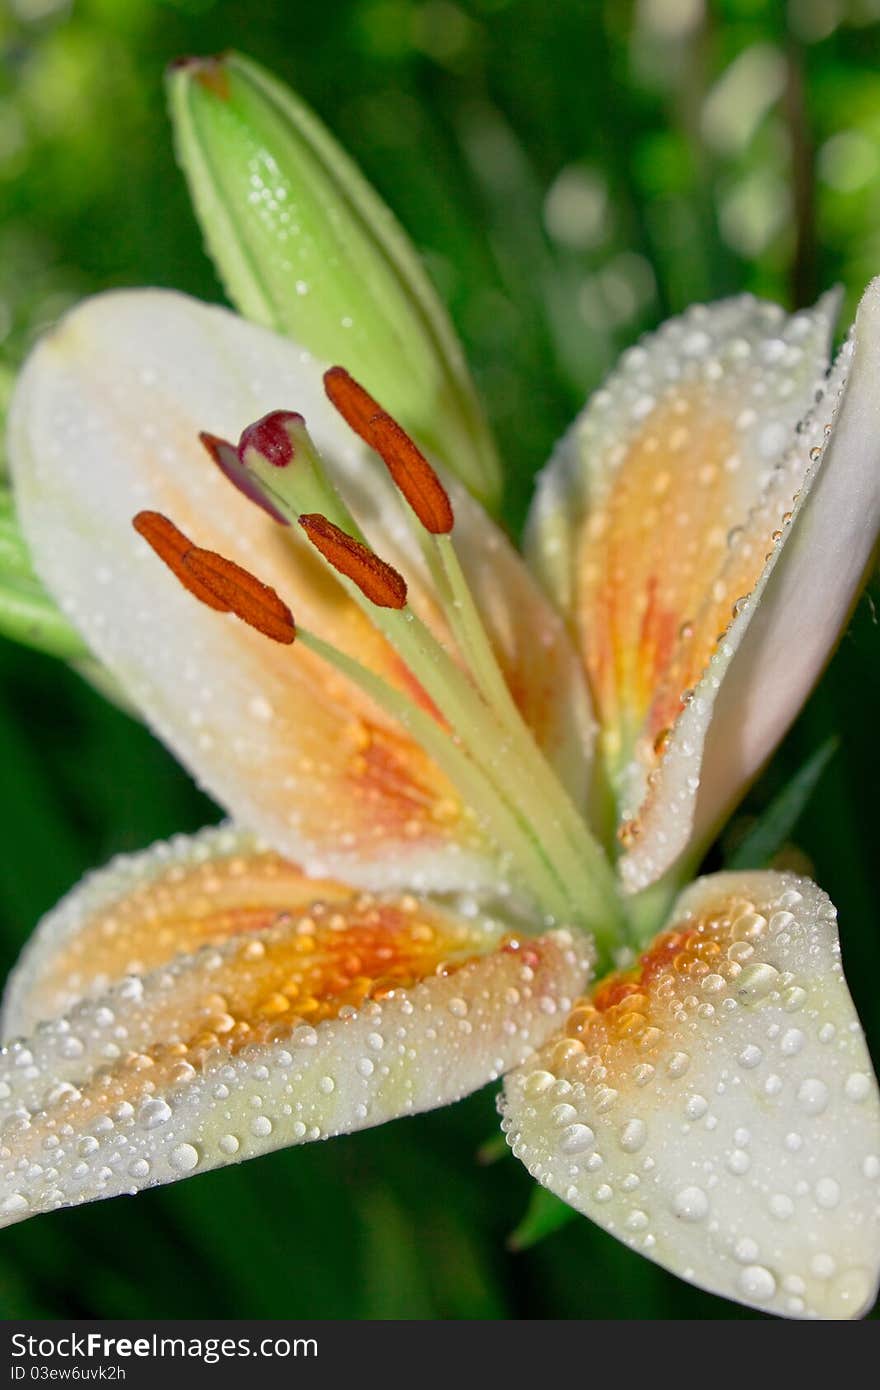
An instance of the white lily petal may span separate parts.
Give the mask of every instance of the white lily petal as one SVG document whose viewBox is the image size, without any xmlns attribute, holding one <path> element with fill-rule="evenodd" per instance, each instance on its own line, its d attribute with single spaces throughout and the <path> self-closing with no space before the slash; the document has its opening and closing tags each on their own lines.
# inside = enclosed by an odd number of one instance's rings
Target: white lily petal
<svg viewBox="0 0 880 1390">
<path fill-rule="evenodd" d="M 681 897 L 668 926 L 633 971 L 602 982 L 591 998 L 576 1005 L 562 1034 L 505 1081 L 504 1122 L 511 1145 L 539 1181 L 627 1244 L 697 1285 L 743 1303 L 795 1317 L 857 1317 L 873 1304 L 880 1272 L 880 1099 L 865 1043 L 843 976 L 833 906 L 809 880 L 769 873 L 720 874 L 698 881 Z"/>
<path fill-rule="evenodd" d="M 0 1222 L 6 1224 L 54 1207 L 130 1192 L 289 1145 L 354 1130 L 454 1101 L 518 1064 L 546 1039 L 587 977 L 589 951 L 565 931 L 533 939 L 513 939 L 504 923 L 410 896 L 367 895 L 335 885 L 308 884 L 294 867 L 223 832 L 116 865 L 92 879 L 47 922 L 13 989 L 13 1014 L 30 1017 L 65 1000 L 59 977 L 67 962 L 79 963 L 79 1001 L 0 1053 Z M 126 974 L 126 943 L 133 954 L 153 953 L 146 973 Z"/>
<path fill-rule="evenodd" d="M 791 529 L 719 693 L 707 742 L 695 821 L 698 836 L 716 824 L 730 805 L 732 789 L 741 787 L 753 777 L 787 730 L 823 668 L 845 624 L 875 549 L 880 521 L 880 278 L 871 281 L 861 301 L 850 340 L 840 352 L 826 395 L 827 405 L 819 418 L 832 426 L 823 456 L 807 477 Z"/>
<path fill-rule="evenodd" d="M 221 804 L 315 874 L 338 874 L 367 886 L 415 883 L 431 888 L 470 888 L 495 881 L 498 867 L 446 777 L 395 723 L 305 647 L 278 648 L 234 620 L 200 609 L 132 531 L 131 518 L 144 507 L 169 514 L 195 541 L 247 566 L 291 603 L 300 623 L 409 692 L 413 683 L 398 658 L 322 565 L 297 529 L 279 527 L 229 487 L 198 444 L 198 430 L 236 439 L 243 427 L 272 408 L 296 406 L 304 415 L 335 476 L 362 495 L 374 478 L 372 526 L 380 546 L 383 527 L 398 525 L 400 509 L 379 462 L 346 427 L 324 396 L 321 366 L 289 342 L 217 308 L 163 290 L 105 294 L 78 307 L 36 348 L 19 378 L 11 413 L 11 453 L 22 522 L 41 574 L 69 616 L 163 738 Z M 579 675 L 564 631 L 534 587 L 523 603 L 524 570 L 476 505 L 464 506 L 460 543 L 475 565 L 498 544 L 500 576 L 487 579 L 494 605 L 494 631 L 513 685 L 546 694 L 546 671 L 556 676 L 557 708 Z M 575 712 L 547 720 L 548 738 L 569 766 L 578 764 Z M 534 662 L 533 630 L 550 644 L 544 668 Z M 505 577 L 514 599 L 506 608 L 498 593 Z"/>
<path fill-rule="evenodd" d="M 547 584 L 570 613 L 578 629 L 602 733 L 601 748 L 618 805 L 624 886 L 636 891 L 659 877 L 686 846 L 692 831 L 705 734 L 721 679 L 750 620 L 770 566 L 788 534 L 786 520 L 803 485 L 835 398 L 826 396 L 806 427 L 795 433 L 821 386 L 836 298 L 827 296 L 812 311 L 787 318 L 779 308 L 745 297 L 691 310 L 626 354 L 620 369 L 592 399 L 542 476 L 530 523 L 529 552 Z M 741 782 L 725 788 L 728 800 L 743 788 Z"/>
<path fill-rule="evenodd" d="M 37 567 L 73 622 L 159 734 L 218 801 L 317 876 L 338 872 L 380 885 L 372 859 L 397 849 L 393 882 L 490 876 L 447 780 L 395 725 L 308 651 L 270 643 L 232 618 L 209 612 L 183 590 L 131 528 L 132 517 L 144 507 L 168 513 L 198 541 L 244 564 L 295 604 L 300 621 L 341 645 L 354 644 L 362 661 L 398 681 L 401 663 L 299 543 L 231 488 L 201 449 L 199 429 L 230 436 L 295 390 L 307 408 L 322 396 L 318 371 L 291 345 L 221 309 L 208 308 L 177 294 L 145 291 L 108 294 L 82 304 L 39 344 L 20 375 L 12 405 L 10 443 L 19 510 Z M 446 823 L 433 814 L 445 804 Z"/>
</svg>

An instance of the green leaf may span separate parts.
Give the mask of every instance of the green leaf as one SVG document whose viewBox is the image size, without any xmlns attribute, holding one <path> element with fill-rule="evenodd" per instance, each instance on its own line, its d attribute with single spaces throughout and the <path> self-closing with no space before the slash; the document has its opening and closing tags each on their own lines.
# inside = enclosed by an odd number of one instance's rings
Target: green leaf
<svg viewBox="0 0 880 1390">
<path fill-rule="evenodd" d="M 476 1158 L 478 1163 L 482 1166 L 490 1166 L 506 1156 L 511 1152 L 504 1133 L 499 1133 L 493 1135 L 482 1144 L 477 1151 Z"/>
<path fill-rule="evenodd" d="M 508 1238 L 508 1249 L 518 1252 L 531 1248 L 558 1230 L 567 1225 L 579 1215 L 576 1211 L 543 1187 L 534 1186 L 527 1209 L 521 1221 Z"/>
<path fill-rule="evenodd" d="M 0 422 L 5 421 L 15 379 L 15 374 L 11 367 L 4 363 L 0 363 Z M 5 434 L 5 430 L 0 428 L 0 479 L 5 479 L 8 474 Z"/>
<path fill-rule="evenodd" d="M 362 1319 L 433 1319 L 439 1314 L 426 1277 L 426 1263 L 422 1258 L 417 1239 L 405 1210 L 390 1191 L 378 1188 L 364 1194 L 358 1209 L 362 1231 L 359 1251 L 360 1273 L 357 1318 Z"/>
<path fill-rule="evenodd" d="M 408 238 L 361 173 L 311 111 L 289 89 L 256 64 L 233 52 L 220 58 L 183 60 L 169 71 L 168 89 L 177 153 L 210 254 L 232 302 L 246 316 L 294 339 L 323 363 L 344 365 L 431 452 L 488 504 L 496 504 L 501 486 L 497 457 L 454 330 Z"/>
<path fill-rule="evenodd" d="M 735 870 L 765 868 L 789 838 L 814 791 L 824 771 L 837 749 L 839 740 L 835 735 L 825 741 L 807 760 L 790 781 L 762 813 L 727 859 L 726 867 Z"/>
<path fill-rule="evenodd" d="M 87 649 L 79 635 L 66 620 L 34 572 L 26 543 L 15 518 L 11 490 L 0 485 L 0 633 L 20 643 L 65 659 L 81 659 L 87 656 Z"/>
<path fill-rule="evenodd" d="M 33 569 L 28 548 L 17 522 L 11 489 L 0 482 L 0 635 L 20 644 L 66 661 L 104 697 L 135 717 L 137 713 L 114 678 L 91 653 L 77 631 L 69 624 Z"/>
</svg>

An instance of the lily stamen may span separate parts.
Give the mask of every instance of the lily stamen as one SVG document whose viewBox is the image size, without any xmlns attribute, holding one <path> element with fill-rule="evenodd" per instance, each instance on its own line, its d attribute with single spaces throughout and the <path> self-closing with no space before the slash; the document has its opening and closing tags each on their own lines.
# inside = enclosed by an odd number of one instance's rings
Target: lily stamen
<svg viewBox="0 0 880 1390">
<path fill-rule="evenodd" d="M 274 641 L 289 645 L 296 639 L 296 626 L 290 610 L 276 592 L 238 564 L 215 552 L 196 546 L 167 518 L 160 513 L 146 511 L 136 514 L 132 524 L 188 591 L 203 603 L 217 611 L 232 613 L 248 625 Z"/>
<path fill-rule="evenodd" d="M 407 588 L 403 576 L 359 539 L 359 528 L 327 476 L 298 413 L 276 410 L 243 431 L 238 448 L 213 435 L 200 436 L 213 460 L 238 489 L 288 520 L 296 519 L 326 563 L 353 586 L 354 595 L 418 681 L 454 736 L 454 743 L 444 731 L 442 744 L 419 737 L 459 787 L 468 782 L 467 796 L 516 877 L 542 904 L 548 920 L 583 921 L 601 944 L 608 941 L 620 916 L 603 853 L 544 757 L 514 705 L 448 535 L 422 532 L 437 563 L 431 566 L 440 603 L 465 665 L 464 671 L 423 621 L 406 606 Z M 273 595 L 286 614 L 266 616 L 229 561 L 193 559 L 204 554 L 174 528 L 175 541 L 158 552 L 193 593 L 222 611 L 232 611 L 275 640 L 292 641 L 296 630 L 286 607 Z M 533 805 L 523 810 L 518 789 L 526 772 L 533 789 Z M 301 503 L 325 499 L 336 521 L 321 510 L 306 510 Z M 339 670 L 345 656 L 328 645 L 324 653 Z M 410 701 L 393 713 L 411 725 Z M 388 691 L 382 691 L 380 703 L 389 710 Z M 456 743 L 465 756 L 451 756 Z"/>
<path fill-rule="evenodd" d="M 400 573 L 376 555 L 365 546 L 320 514 L 302 514 L 298 521 L 311 543 L 336 570 L 351 581 L 372 604 L 382 608 L 403 609 L 407 599 L 407 585 Z"/>
<path fill-rule="evenodd" d="M 226 604 L 228 609 L 248 625 L 274 641 L 289 645 L 296 639 L 296 627 L 291 611 L 272 587 L 264 583 L 246 569 L 216 552 L 196 547 L 187 555 L 185 563 L 192 574 Z"/>
<path fill-rule="evenodd" d="M 415 543 L 427 562 L 433 581 L 433 596 L 443 612 L 457 651 L 455 657 L 409 604 L 403 614 L 400 603 L 377 602 L 350 569 L 353 559 L 361 581 L 373 582 L 377 560 L 323 464 L 299 413 L 275 410 L 242 433 L 237 456 L 274 505 L 302 523 L 310 539 L 331 567 L 354 585 L 354 596 L 424 689 L 474 763 L 481 767 L 499 798 L 511 809 L 523 832 L 537 845 L 557 884 L 551 900 L 543 888 L 539 894 L 553 920 L 585 922 L 601 944 L 622 921 L 611 870 L 599 844 L 541 752 L 512 699 L 449 534 L 429 531 L 421 522 L 416 528 Z M 341 368 L 328 375 L 347 412 L 345 417 L 359 436 L 390 451 L 389 439 L 397 426 L 383 409 Z M 439 519 L 445 498 L 451 519 L 452 510 L 441 481 L 413 443 L 407 453 L 406 496 L 417 519 L 419 506 Z M 528 776 L 534 796 L 527 812 L 521 807 L 522 776 Z M 280 430 L 292 444 L 289 452 L 275 437 Z M 325 545 L 316 545 L 315 515 Z M 394 445 L 407 436 L 399 429 Z M 559 900 L 567 904 L 560 919 Z"/>
<path fill-rule="evenodd" d="M 221 612 L 229 612 L 229 605 L 192 572 L 186 562 L 187 557 L 194 548 L 192 541 L 163 514 L 151 511 L 142 511 L 133 518 L 134 529 L 140 534 L 174 574 L 183 586 L 205 605 Z"/>
<path fill-rule="evenodd" d="M 324 374 L 324 386 L 328 398 L 349 426 L 382 457 L 394 482 L 426 530 L 433 535 L 447 534 L 453 530 L 454 514 L 449 497 L 436 472 L 412 439 L 394 418 L 342 367 L 334 366 Z"/>
</svg>

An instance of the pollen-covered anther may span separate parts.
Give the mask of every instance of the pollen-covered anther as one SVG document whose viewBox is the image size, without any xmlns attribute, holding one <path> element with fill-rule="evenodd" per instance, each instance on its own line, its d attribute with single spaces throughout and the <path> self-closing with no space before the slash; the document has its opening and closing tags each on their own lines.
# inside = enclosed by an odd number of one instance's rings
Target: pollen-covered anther
<svg viewBox="0 0 880 1390">
<path fill-rule="evenodd" d="M 226 612 L 230 611 L 228 603 L 217 595 L 213 588 L 207 586 L 187 567 L 186 558 L 193 548 L 192 541 L 163 514 L 150 511 L 142 511 L 133 518 L 134 529 L 140 534 L 174 574 L 181 584 L 201 602 L 217 611 Z"/>
<path fill-rule="evenodd" d="M 353 582 L 368 599 L 378 607 L 401 609 L 406 605 L 407 589 L 405 580 L 393 567 L 382 560 L 365 546 L 320 514 L 301 514 L 299 521 L 311 543 L 338 572 Z"/>
<path fill-rule="evenodd" d="M 134 527 L 171 570 L 185 588 L 203 603 L 217 611 L 233 613 L 248 625 L 273 640 L 283 644 L 292 644 L 296 635 L 295 621 L 288 607 L 273 589 L 234 562 L 212 551 L 195 546 L 170 520 L 159 513 L 144 511 L 137 514 L 133 520 Z"/>
<path fill-rule="evenodd" d="M 448 534 L 454 527 L 454 514 L 449 497 L 434 469 L 408 434 L 344 368 L 334 366 L 325 373 L 324 380 L 326 393 L 332 404 L 356 433 L 381 456 L 394 482 L 426 530 L 433 534 Z"/>
</svg>

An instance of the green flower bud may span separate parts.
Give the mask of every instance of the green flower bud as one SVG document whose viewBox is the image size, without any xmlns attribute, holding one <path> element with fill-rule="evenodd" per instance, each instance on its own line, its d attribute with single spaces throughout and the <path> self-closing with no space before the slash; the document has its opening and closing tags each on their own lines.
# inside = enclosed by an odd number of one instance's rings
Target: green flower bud
<svg viewBox="0 0 880 1390">
<path fill-rule="evenodd" d="M 229 297 L 243 315 L 294 339 L 323 363 L 344 365 L 421 444 L 489 505 L 497 502 L 501 484 L 497 457 L 454 330 L 414 250 L 394 218 L 330 134 L 294 94 L 256 64 L 234 53 L 216 58 L 183 60 L 169 71 L 169 95 L 178 155 L 208 247 Z"/>
</svg>

